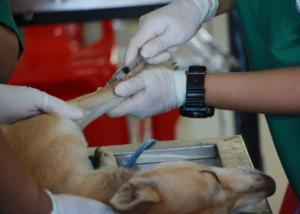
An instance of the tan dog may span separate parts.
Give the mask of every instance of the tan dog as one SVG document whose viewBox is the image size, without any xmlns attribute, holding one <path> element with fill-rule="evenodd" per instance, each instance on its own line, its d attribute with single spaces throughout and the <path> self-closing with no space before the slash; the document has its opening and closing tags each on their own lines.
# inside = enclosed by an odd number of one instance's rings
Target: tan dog
<svg viewBox="0 0 300 214">
<path fill-rule="evenodd" d="M 82 131 L 90 122 L 117 106 L 124 99 L 115 95 L 113 89 L 120 81 L 92 93 L 68 102 L 85 113 L 83 118 L 75 122 L 57 115 L 42 114 L 29 119 L 23 120 L 8 126 L 2 126 L 5 135 L 11 146 L 23 162 L 27 166 L 41 186 L 55 193 L 73 194 L 98 200 L 111 206 L 119 212 L 137 214 L 143 213 L 152 214 L 181 214 L 188 213 L 192 214 L 233 213 L 250 208 L 264 198 L 273 194 L 275 190 L 275 183 L 273 179 L 253 169 L 247 168 L 240 168 L 228 169 L 207 167 L 184 161 L 161 163 L 149 170 L 137 172 L 117 167 L 115 158 L 109 150 L 102 147 L 97 149 L 94 156 L 93 164 L 96 169 L 92 170 L 87 162 L 88 154 L 86 148 L 87 144 Z M 169 62 L 161 66 L 176 69 L 173 63 Z"/>
</svg>

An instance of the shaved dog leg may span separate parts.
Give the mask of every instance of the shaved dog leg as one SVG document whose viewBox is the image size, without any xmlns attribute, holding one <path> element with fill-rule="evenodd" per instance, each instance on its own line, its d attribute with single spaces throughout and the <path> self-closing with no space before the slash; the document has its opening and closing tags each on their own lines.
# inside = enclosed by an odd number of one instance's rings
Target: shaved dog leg
<svg viewBox="0 0 300 214">
<path fill-rule="evenodd" d="M 114 82 L 113 84 L 100 88 L 95 92 L 80 97 L 69 101 L 68 103 L 81 110 L 84 114 L 83 118 L 77 121 L 82 130 L 91 122 L 102 115 L 106 113 L 118 105 L 126 97 L 119 97 L 115 95 L 114 90 L 115 86 L 129 77 L 125 77 L 123 80 Z M 168 61 L 159 65 L 154 66 L 148 65 L 143 69 L 145 70 L 155 68 L 166 68 L 174 70 L 178 70 L 178 66 L 176 66 L 176 63 Z M 136 69 L 128 76 L 133 77 L 139 73 Z"/>
</svg>

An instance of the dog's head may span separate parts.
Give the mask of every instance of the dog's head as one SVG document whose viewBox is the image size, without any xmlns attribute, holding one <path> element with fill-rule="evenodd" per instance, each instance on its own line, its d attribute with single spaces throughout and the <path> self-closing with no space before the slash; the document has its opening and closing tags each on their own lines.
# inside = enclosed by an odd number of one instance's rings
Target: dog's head
<svg viewBox="0 0 300 214">
<path fill-rule="evenodd" d="M 243 167 L 227 169 L 223 168 L 211 168 L 184 161 L 160 163 L 150 170 L 139 172 L 132 177 L 128 182 L 123 185 L 110 201 L 111 205 L 117 210 L 122 213 L 172 214 L 187 213 L 200 214 L 211 213 L 233 213 L 251 208 L 261 201 L 262 199 L 271 195 L 275 192 L 275 183 L 272 178 L 254 169 Z"/>
</svg>

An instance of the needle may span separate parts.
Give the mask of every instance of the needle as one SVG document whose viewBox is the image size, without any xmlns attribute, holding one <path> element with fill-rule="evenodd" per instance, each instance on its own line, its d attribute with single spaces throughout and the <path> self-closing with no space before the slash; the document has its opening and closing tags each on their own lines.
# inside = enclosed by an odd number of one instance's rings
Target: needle
<svg viewBox="0 0 300 214">
<path fill-rule="evenodd" d="M 134 69 L 143 62 L 144 59 L 142 55 L 140 53 L 132 62 L 118 69 L 111 79 L 108 81 L 107 85 L 109 85 L 116 81 L 121 79 L 131 71 Z"/>
</svg>

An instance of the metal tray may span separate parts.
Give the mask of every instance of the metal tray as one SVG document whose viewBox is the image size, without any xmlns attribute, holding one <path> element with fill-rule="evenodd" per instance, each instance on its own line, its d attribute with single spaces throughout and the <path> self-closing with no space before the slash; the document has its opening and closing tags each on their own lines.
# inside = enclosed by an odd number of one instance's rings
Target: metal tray
<svg viewBox="0 0 300 214">
<path fill-rule="evenodd" d="M 142 153 L 138 159 L 136 163 L 132 168 L 134 170 L 145 170 L 149 169 L 158 163 L 164 162 L 181 160 L 185 160 L 199 164 L 212 167 L 212 166 L 217 167 L 223 167 L 223 165 L 219 155 L 218 150 L 216 145 L 208 145 L 206 146 L 197 146 L 189 147 L 158 149 L 149 150 Z M 125 152 L 123 153 L 116 153 L 114 154 L 116 158 L 118 166 L 125 166 L 130 157 L 134 152 Z"/>
<path fill-rule="evenodd" d="M 138 159 L 136 163 L 133 167 L 133 170 L 145 170 L 150 168 L 156 164 L 161 162 L 181 160 L 185 160 L 206 166 L 223 167 L 227 168 L 241 166 L 253 167 L 244 143 L 240 136 L 234 136 L 230 137 L 224 137 L 187 141 L 183 140 L 177 141 L 171 141 L 159 142 L 150 149 L 144 152 Z M 141 144 L 127 144 L 129 145 L 113 146 L 106 146 L 114 153 L 119 167 L 125 166 L 130 157 L 138 148 Z M 247 214 L 270 214 L 272 213 L 266 199 L 249 211 L 243 213 Z M 90 155 L 93 155 L 95 148 L 88 148 Z"/>
</svg>

